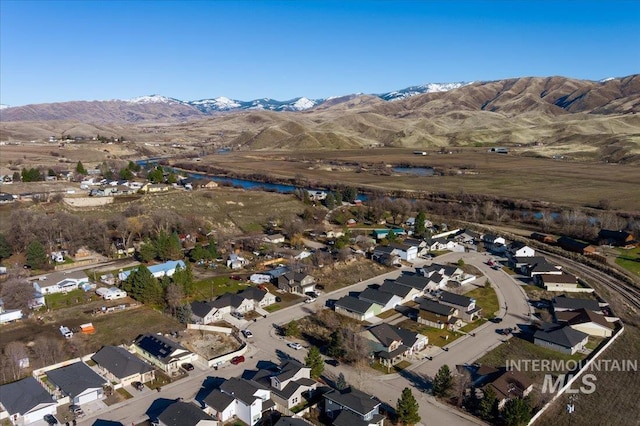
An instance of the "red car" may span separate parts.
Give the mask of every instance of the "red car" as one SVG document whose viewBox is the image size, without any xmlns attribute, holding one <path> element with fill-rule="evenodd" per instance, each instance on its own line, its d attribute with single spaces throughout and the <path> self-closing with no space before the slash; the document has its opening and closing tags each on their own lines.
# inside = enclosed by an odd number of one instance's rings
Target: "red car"
<svg viewBox="0 0 640 426">
<path fill-rule="evenodd" d="M 231 362 L 233 365 L 237 365 L 245 361 L 245 357 L 241 355 L 239 356 L 237 356 L 232 359 Z"/>
</svg>

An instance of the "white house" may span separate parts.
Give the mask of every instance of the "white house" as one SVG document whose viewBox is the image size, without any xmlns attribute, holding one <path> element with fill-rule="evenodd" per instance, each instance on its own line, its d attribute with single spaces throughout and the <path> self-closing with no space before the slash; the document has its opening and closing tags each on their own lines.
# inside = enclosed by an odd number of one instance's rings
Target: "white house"
<svg viewBox="0 0 640 426">
<path fill-rule="evenodd" d="M 178 343 L 171 340 L 161 335 L 146 334 L 138 337 L 135 341 L 133 348 L 140 356 L 167 373 L 178 371 L 182 363 L 190 362 L 194 359 L 195 355 Z"/>
<path fill-rule="evenodd" d="M 23 315 L 21 310 L 17 309 L 5 310 L 3 301 L 0 298 L 0 324 L 11 322 L 22 319 Z"/>
<path fill-rule="evenodd" d="M 53 273 L 43 277 L 36 281 L 33 281 L 33 285 L 36 292 L 45 295 L 59 293 L 64 293 L 78 289 L 81 286 L 89 283 L 89 279 L 84 272 L 80 271 L 71 273 L 59 272 Z"/>
<path fill-rule="evenodd" d="M 574 311 L 561 311 L 556 313 L 556 317 L 559 323 L 565 323 L 573 329 L 587 334 L 592 336 L 603 337 L 611 337 L 615 328 L 614 323 L 610 322 L 602 315 L 587 309 L 582 308 Z"/>
<path fill-rule="evenodd" d="M 507 246 L 507 255 L 511 258 L 531 257 L 535 256 L 535 250 L 521 242 L 514 241 Z"/>
<path fill-rule="evenodd" d="M 410 245 L 402 243 L 392 243 L 389 245 L 395 249 L 395 254 L 399 256 L 403 260 L 408 261 L 412 261 L 416 259 L 418 255 L 418 246 Z"/>
<path fill-rule="evenodd" d="M 561 352 L 572 355 L 584 348 L 588 341 L 588 334 L 574 329 L 568 326 L 559 326 L 556 324 L 546 324 L 544 329 L 534 332 L 534 344 Z"/>
<path fill-rule="evenodd" d="M 103 386 L 107 385 L 108 381 L 99 375 L 85 363 L 81 362 L 77 362 L 70 365 L 51 370 L 46 373 L 47 378 L 51 384 L 55 386 L 63 395 L 69 396 L 72 403 L 79 405 L 95 401 L 102 398 L 103 394 Z"/>
<path fill-rule="evenodd" d="M 42 422 L 44 415 L 55 415 L 57 410 L 57 404 L 52 397 L 34 377 L 29 377 L 21 380 L 0 386 L 0 404 L 8 416 L 8 420 L 14 425 L 25 425 L 37 422 Z"/>
<path fill-rule="evenodd" d="M 248 425 L 253 426 L 259 422 L 264 412 L 271 410 L 275 406 L 271 398 L 270 390 L 264 386 L 252 381 L 240 378 L 232 377 L 224 382 L 220 387 L 219 392 L 227 397 L 220 398 L 220 394 L 216 392 L 216 396 L 223 400 L 222 403 L 212 402 L 211 406 L 205 402 L 211 412 L 213 417 L 221 421 L 225 421 L 235 416 Z M 225 406 L 230 397 L 234 399 L 235 403 Z M 224 420 L 219 417 L 223 416 L 231 416 Z M 208 400 L 212 401 L 213 397 Z"/>
<path fill-rule="evenodd" d="M 164 263 L 150 266 L 148 268 L 152 275 L 156 278 L 160 278 L 164 276 L 172 277 L 178 268 L 183 269 L 187 268 L 183 260 L 178 260 L 176 261 L 168 261 Z M 120 272 L 117 277 L 122 281 L 126 280 L 131 273 L 137 269 L 135 267 L 134 269 L 126 271 Z"/>
<path fill-rule="evenodd" d="M 246 259 L 234 253 L 233 253 L 229 255 L 229 258 L 226 263 L 226 266 L 231 269 L 236 270 L 236 269 L 240 269 L 246 265 L 247 263 Z"/>
<path fill-rule="evenodd" d="M 127 292 L 116 287 L 111 287 L 109 288 L 103 287 L 96 289 L 96 294 L 101 297 L 105 300 L 114 300 L 127 297 Z"/>
</svg>

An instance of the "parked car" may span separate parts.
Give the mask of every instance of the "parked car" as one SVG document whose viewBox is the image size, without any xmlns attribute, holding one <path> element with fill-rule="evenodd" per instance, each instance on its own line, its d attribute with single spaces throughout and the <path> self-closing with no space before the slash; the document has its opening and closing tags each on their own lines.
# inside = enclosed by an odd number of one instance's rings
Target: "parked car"
<svg viewBox="0 0 640 426">
<path fill-rule="evenodd" d="M 52 415 L 51 414 L 47 414 L 44 416 L 44 420 L 50 425 L 56 425 L 58 424 L 58 420 Z"/>
<path fill-rule="evenodd" d="M 304 294 L 311 298 L 315 299 L 319 297 L 319 294 L 317 292 L 312 291 L 308 292 L 307 292 Z"/>
<path fill-rule="evenodd" d="M 242 334 L 247 338 L 249 338 L 253 337 L 253 333 L 248 329 L 244 329 L 246 330 L 242 330 Z"/>
<path fill-rule="evenodd" d="M 316 301 L 316 298 L 308 297 L 309 298 L 305 299 L 304 303 L 312 303 Z"/>
<path fill-rule="evenodd" d="M 138 381 L 134 381 L 133 383 L 132 381 L 132 385 L 136 390 L 140 391 L 144 390 L 144 384 Z"/>
<path fill-rule="evenodd" d="M 286 345 L 292 349 L 299 350 L 303 348 L 299 343 L 295 342 L 291 342 Z"/>
<path fill-rule="evenodd" d="M 244 362 L 245 361 L 245 357 L 241 355 L 235 357 L 231 360 L 231 364 L 236 365 L 237 365 Z"/>
<path fill-rule="evenodd" d="M 236 280 L 239 281 L 243 279 L 238 275 L 232 275 L 230 277 L 232 280 Z"/>
<path fill-rule="evenodd" d="M 85 416 L 85 414 L 81 407 L 77 405 L 74 404 L 69 406 L 69 411 L 74 414 L 75 417 L 77 418 L 81 418 Z"/>
<path fill-rule="evenodd" d="M 332 366 L 336 367 L 340 364 L 338 360 L 332 359 L 329 359 L 325 360 L 325 363 Z"/>
<path fill-rule="evenodd" d="M 187 371 L 193 371 L 194 369 L 194 368 L 193 364 L 189 363 L 184 363 L 180 366 Z"/>
<path fill-rule="evenodd" d="M 234 311 L 234 312 L 231 313 L 232 316 L 238 319 L 244 319 L 244 315 L 242 313 Z"/>
</svg>

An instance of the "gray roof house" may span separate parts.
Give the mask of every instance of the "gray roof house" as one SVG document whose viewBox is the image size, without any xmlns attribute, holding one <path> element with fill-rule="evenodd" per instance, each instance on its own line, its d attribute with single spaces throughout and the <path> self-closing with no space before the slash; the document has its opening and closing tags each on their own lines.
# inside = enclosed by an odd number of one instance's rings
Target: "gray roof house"
<svg viewBox="0 0 640 426">
<path fill-rule="evenodd" d="M 232 404 L 235 412 L 231 415 L 235 415 L 241 420 L 247 424 L 252 426 L 259 422 L 264 412 L 272 410 L 276 405 L 271 398 L 271 393 L 268 388 L 253 381 L 240 378 L 232 377 L 223 383 L 220 387 L 220 391 L 235 398 L 236 404 Z"/>
<path fill-rule="evenodd" d="M 556 297 L 552 300 L 552 304 L 554 311 L 558 311 L 575 310 L 583 308 L 597 313 L 602 312 L 598 301 L 589 299 L 585 299 L 571 298 L 563 295 Z"/>
<path fill-rule="evenodd" d="M 382 306 L 376 303 L 365 301 L 352 296 L 344 296 L 336 301 L 334 308 L 337 313 L 362 321 L 366 320 L 382 312 Z"/>
<path fill-rule="evenodd" d="M 360 293 L 358 299 L 369 302 L 375 303 L 382 306 L 382 312 L 393 308 L 402 302 L 402 298 L 393 294 L 381 291 L 378 289 L 374 289 L 369 287 Z"/>
<path fill-rule="evenodd" d="M 279 290 L 283 290 L 287 292 L 302 294 L 309 291 L 313 291 L 315 282 L 315 278 L 313 276 L 297 272 L 288 272 L 277 277 L 276 284 Z"/>
<path fill-rule="evenodd" d="M 314 393 L 317 387 L 317 382 L 310 378 L 310 374 L 311 368 L 304 365 L 294 360 L 290 360 L 282 363 L 276 371 L 264 369 L 258 370 L 251 379 L 259 384 L 268 388 L 271 392 L 271 397 L 275 403 L 277 409 L 283 408 L 290 409 L 299 404 Z"/>
<path fill-rule="evenodd" d="M 401 298 L 400 304 L 413 300 L 420 295 L 420 291 L 412 287 L 398 284 L 394 281 L 390 280 L 385 280 L 381 286 L 379 287 L 379 291 L 388 293 L 393 294 Z"/>
<path fill-rule="evenodd" d="M 588 334 L 582 332 L 574 329 L 568 326 L 559 326 L 556 324 L 545 324 L 543 329 L 539 330 L 534 333 L 534 343 L 539 346 L 546 347 L 564 353 L 573 354 L 583 349 L 588 341 Z"/>
<path fill-rule="evenodd" d="M 446 327 L 452 328 L 460 321 L 457 317 L 459 311 L 456 308 L 449 306 L 427 299 L 422 299 L 419 306 L 420 308 L 418 315 L 417 322 L 423 324 L 433 327 L 442 329 Z"/>
<path fill-rule="evenodd" d="M 194 354 L 178 343 L 171 340 L 161 335 L 151 334 L 145 334 L 140 336 L 134 341 L 133 349 L 141 356 L 164 371 L 170 373 L 176 371 L 180 368 L 180 364 L 192 361 Z"/>
<path fill-rule="evenodd" d="M 124 348 L 117 346 L 104 346 L 90 358 L 97 364 L 101 371 L 108 380 L 125 385 L 132 383 L 134 381 L 146 382 L 152 380 L 155 376 L 153 367 L 134 355 Z"/>
<path fill-rule="evenodd" d="M 0 403 L 8 415 L 13 424 L 28 424 L 37 421 L 42 421 L 43 417 L 48 414 L 55 415 L 57 405 L 53 398 L 37 380 L 33 377 L 29 377 L 18 381 L 0 386 Z"/>
<path fill-rule="evenodd" d="M 343 411 L 350 412 L 351 415 L 346 415 L 346 421 L 351 423 L 345 423 L 338 420 L 339 425 L 359 426 L 360 425 L 377 425 L 382 426 L 384 422 L 384 417 L 379 412 L 381 402 L 372 396 L 365 393 L 354 388 L 350 387 L 341 391 L 335 390 L 324 394 L 325 404 L 325 414 L 335 422 Z"/>
<path fill-rule="evenodd" d="M 213 418 L 195 405 L 193 404 L 181 401 L 175 401 L 166 407 L 158 416 L 158 423 L 162 426 L 213 426 L 215 423 Z"/>
<path fill-rule="evenodd" d="M 100 399 L 103 395 L 103 386 L 108 384 L 107 380 L 99 375 L 90 367 L 82 362 L 77 362 L 67 366 L 48 371 L 46 375 L 50 383 L 53 385 L 65 395 L 69 396 L 73 404 L 79 405 Z"/>
<path fill-rule="evenodd" d="M 371 353 L 377 358 L 382 365 L 391 366 L 396 364 L 412 354 L 425 348 L 429 342 L 427 337 L 403 328 L 392 326 L 386 323 L 382 323 L 371 327 L 363 332 L 362 336 L 369 341 L 371 349 Z"/>
<path fill-rule="evenodd" d="M 466 296 L 460 295 L 446 291 L 443 291 L 439 298 L 440 303 L 458 309 L 462 320 L 467 322 L 476 321 L 482 308 L 476 307 L 476 300 Z"/>
</svg>

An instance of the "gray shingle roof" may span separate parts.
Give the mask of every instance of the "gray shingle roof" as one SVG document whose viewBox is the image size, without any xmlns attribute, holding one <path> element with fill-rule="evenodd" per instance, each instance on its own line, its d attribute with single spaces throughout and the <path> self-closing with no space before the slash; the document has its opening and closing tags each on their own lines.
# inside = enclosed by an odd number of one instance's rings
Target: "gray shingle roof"
<svg viewBox="0 0 640 426">
<path fill-rule="evenodd" d="M 410 293 L 413 287 L 411 287 L 395 283 L 394 281 L 385 280 L 383 284 L 380 286 L 379 290 L 388 293 L 399 296 L 399 297 L 404 298 Z"/>
<path fill-rule="evenodd" d="M 347 410 L 342 410 L 336 417 L 333 421 L 332 426 L 369 426 L 370 422 L 364 420 L 352 412 Z"/>
<path fill-rule="evenodd" d="M 101 366 L 105 368 L 115 376 L 121 379 L 128 377 L 137 373 L 142 374 L 153 370 L 153 368 L 122 347 L 110 346 L 104 346 L 90 358 Z"/>
<path fill-rule="evenodd" d="M 257 397 L 253 396 L 259 389 L 267 389 L 266 387 L 254 382 L 239 378 L 233 377 L 226 381 L 220 386 L 220 390 L 229 395 L 232 395 L 247 405 L 251 405 Z"/>
<path fill-rule="evenodd" d="M 396 329 L 390 325 L 386 323 L 381 324 L 377 325 L 370 328 L 368 330 L 378 341 L 386 347 L 390 346 L 394 341 L 400 341 L 402 340 L 401 336 L 397 333 Z"/>
<path fill-rule="evenodd" d="M 216 309 L 211 302 L 200 301 L 196 301 L 191 303 L 191 310 L 193 314 L 201 318 L 203 318 L 210 313 L 212 309 Z"/>
<path fill-rule="evenodd" d="M 274 425 L 275 426 L 309 426 L 309 423 L 304 420 L 300 418 L 285 417 L 281 417 Z"/>
<path fill-rule="evenodd" d="M 194 426 L 203 420 L 208 420 L 213 421 L 214 419 L 199 408 L 193 404 L 180 401 L 177 401 L 165 408 L 165 410 L 157 417 L 161 422 L 168 426 Z"/>
<path fill-rule="evenodd" d="M 389 293 L 383 292 L 372 288 L 368 288 L 361 292 L 358 298 L 361 300 L 367 301 L 379 304 L 383 306 L 390 302 L 394 295 Z"/>
<path fill-rule="evenodd" d="M 78 395 L 90 388 L 101 388 L 108 381 L 101 377 L 88 366 L 82 362 L 76 362 L 76 363 L 53 370 L 48 371 L 46 374 L 50 382 L 62 390 L 65 394 L 75 398 Z"/>
<path fill-rule="evenodd" d="M 451 292 L 443 291 L 440 296 L 440 301 L 467 308 L 471 302 L 471 298 L 465 296 L 452 293 Z"/>
<path fill-rule="evenodd" d="M 354 388 L 350 387 L 341 391 L 335 390 L 324 395 L 325 398 L 333 401 L 338 404 L 364 416 L 365 415 L 375 409 L 380 405 L 380 402 L 372 396 L 365 393 Z"/>
<path fill-rule="evenodd" d="M 598 302 L 594 300 L 586 299 L 571 298 L 564 296 L 560 296 L 553 299 L 553 305 L 554 309 L 560 308 L 561 309 L 568 309 L 575 310 L 583 308 L 589 310 L 597 312 L 601 310 Z"/>
<path fill-rule="evenodd" d="M 421 275 L 413 274 L 403 274 L 395 280 L 396 284 L 403 285 L 414 288 L 420 291 L 424 290 L 429 281 L 429 279 Z"/>
<path fill-rule="evenodd" d="M 223 411 L 235 400 L 234 397 L 219 390 L 220 389 L 215 389 L 208 395 L 204 398 L 203 402 L 208 406 L 214 409 L 219 412 Z"/>
<path fill-rule="evenodd" d="M 250 299 L 256 301 L 262 301 L 267 294 L 267 291 L 259 289 L 255 287 L 249 287 L 239 293 L 237 295 L 246 299 Z"/>
<path fill-rule="evenodd" d="M 336 301 L 335 306 L 340 307 L 346 310 L 357 313 L 362 314 L 366 313 L 371 307 L 374 304 L 371 302 L 364 301 L 352 296 L 345 296 L 340 299 Z"/>
<path fill-rule="evenodd" d="M 561 327 L 557 327 L 544 330 L 535 331 L 534 338 L 568 348 L 571 348 L 585 339 L 588 335 L 582 332 L 575 330 L 568 326 Z"/>
<path fill-rule="evenodd" d="M 29 377 L 22 380 L 0 386 L 0 401 L 10 415 L 17 414 L 23 414 L 36 407 L 41 404 L 55 404 L 55 402 L 50 394 L 40 385 L 34 377 Z"/>
<path fill-rule="evenodd" d="M 420 309 L 425 311 L 447 316 L 452 315 L 454 308 L 426 299 L 422 299 L 420 302 Z"/>
<path fill-rule="evenodd" d="M 245 298 L 239 295 L 230 293 L 225 293 L 217 298 L 215 301 L 210 302 L 212 306 L 219 309 L 229 306 L 236 308 L 242 305 L 245 299 Z"/>
</svg>

